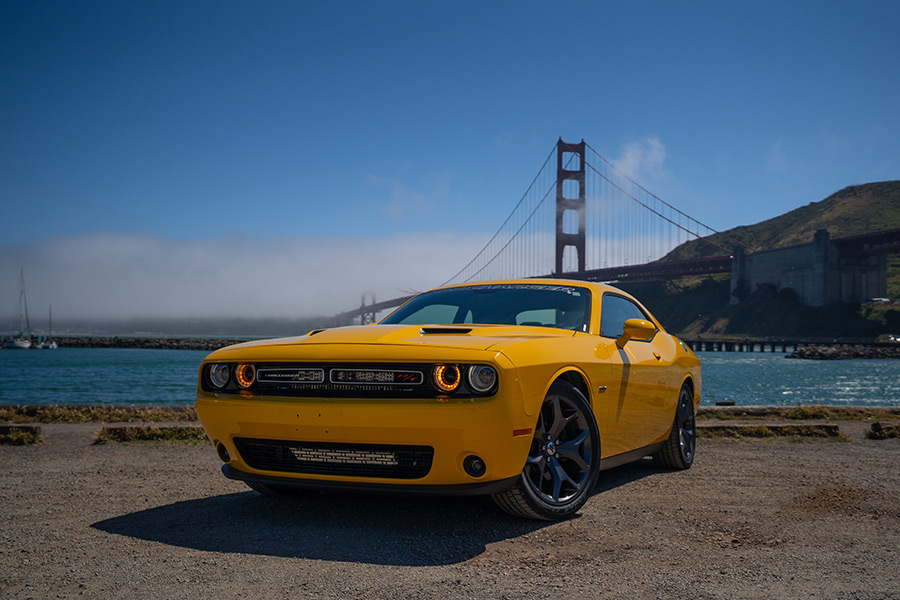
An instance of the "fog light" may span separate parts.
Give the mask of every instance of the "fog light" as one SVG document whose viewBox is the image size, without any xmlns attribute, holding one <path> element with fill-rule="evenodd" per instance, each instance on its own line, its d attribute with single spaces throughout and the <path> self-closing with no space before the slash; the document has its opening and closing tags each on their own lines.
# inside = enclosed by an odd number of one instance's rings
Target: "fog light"
<svg viewBox="0 0 900 600">
<path fill-rule="evenodd" d="M 223 443 L 219 443 L 217 446 L 217 451 L 219 456 L 222 461 L 226 463 L 230 461 L 230 455 L 227 450 Z"/>
<path fill-rule="evenodd" d="M 478 478 L 484 475 L 486 471 L 486 464 L 481 458 L 475 455 L 470 455 L 465 458 L 463 462 L 463 466 L 466 473 L 472 477 Z"/>
</svg>

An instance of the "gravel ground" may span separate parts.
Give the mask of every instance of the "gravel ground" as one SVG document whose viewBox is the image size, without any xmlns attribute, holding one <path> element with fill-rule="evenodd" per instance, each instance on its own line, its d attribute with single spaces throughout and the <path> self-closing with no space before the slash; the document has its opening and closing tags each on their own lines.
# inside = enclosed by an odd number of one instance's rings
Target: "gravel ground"
<svg viewBox="0 0 900 600">
<path fill-rule="evenodd" d="M 701 442 L 693 469 L 683 472 L 663 472 L 647 460 L 603 473 L 595 494 L 575 519 L 553 524 L 517 520 L 503 514 L 486 498 L 418 498 L 317 493 L 292 502 L 267 499 L 221 476 L 215 451 L 207 445 L 89 445 L 98 424 L 43 425 L 45 444 L 31 447 L 0 446 L 3 473 L 0 477 L 0 598 L 27 598 L 357 598 L 900 598 L 900 440 L 873 441 L 862 438 L 863 425 L 850 426 L 853 441 L 790 442 L 782 440 Z"/>
</svg>

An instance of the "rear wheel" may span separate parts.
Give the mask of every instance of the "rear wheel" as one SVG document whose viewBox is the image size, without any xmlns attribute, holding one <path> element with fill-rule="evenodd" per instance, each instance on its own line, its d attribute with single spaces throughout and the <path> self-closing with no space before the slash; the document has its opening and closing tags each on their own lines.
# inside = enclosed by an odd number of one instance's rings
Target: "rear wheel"
<svg viewBox="0 0 900 600">
<path fill-rule="evenodd" d="M 659 466 L 672 469 L 689 469 L 694 459 L 696 446 L 696 423 L 693 399 L 693 392 L 686 382 L 681 389 L 671 432 L 662 449 L 653 455 L 654 462 Z"/>
<path fill-rule="evenodd" d="M 588 401 L 578 389 L 567 382 L 557 381 L 551 386 L 539 414 L 529 454 L 522 472 L 512 489 L 492 495 L 495 502 L 505 511 L 515 516 L 546 520 L 557 520 L 570 516 L 579 510 L 589 497 L 598 479 L 600 462 L 600 441 L 595 417 Z"/>
</svg>

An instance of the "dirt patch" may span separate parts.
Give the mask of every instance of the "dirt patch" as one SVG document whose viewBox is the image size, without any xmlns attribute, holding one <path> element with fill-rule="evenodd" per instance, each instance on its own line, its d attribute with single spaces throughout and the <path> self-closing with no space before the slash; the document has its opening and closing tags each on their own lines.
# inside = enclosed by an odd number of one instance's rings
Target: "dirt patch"
<svg viewBox="0 0 900 600">
<path fill-rule="evenodd" d="M 684 472 L 659 469 L 648 459 L 603 473 L 594 494 L 575 518 L 559 523 L 526 521 L 505 516 L 488 498 L 339 494 L 310 494 L 291 500 L 268 499 L 221 475 L 219 459 L 210 444 L 91 444 L 95 424 L 42 425 L 45 443 L 38 446 L 0 446 L 0 460 L 4 465 L 0 502 L 4 509 L 4 524 L 0 531 L 0 596 L 11 599 L 69 597 L 153 599 L 163 597 L 462 599 L 475 598 L 688 598 L 704 600 L 739 598 L 846 598 L 878 600 L 900 596 L 897 550 L 900 545 L 900 469 L 900 440 L 869 440 L 860 435 L 849 442 L 796 444 L 779 437 L 700 442 L 694 467 Z"/>
<path fill-rule="evenodd" d="M 819 514 L 849 510 L 858 507 L 865 497 L 865 492 L 858 487 L 837 483 L 829 483 L 815 487 L 813 491 L 798 498 L 789 505 L 791 509 L 797 510 L 813 514 Z"/>
</svg>

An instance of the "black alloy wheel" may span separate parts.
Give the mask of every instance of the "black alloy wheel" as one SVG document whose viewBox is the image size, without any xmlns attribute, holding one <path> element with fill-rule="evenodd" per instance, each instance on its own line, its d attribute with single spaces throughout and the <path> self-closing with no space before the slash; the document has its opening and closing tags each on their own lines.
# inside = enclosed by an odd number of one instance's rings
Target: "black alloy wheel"
<svg viewBox="0 0 900 600">
<path fill-rule="evenodd" d="M 695 456 L 696 448 L 696 422 L 693 393 L 688 383 L 684 383 L 680 391 L 676 412 L 671 432 L 662 449 L 653 455 L 654 462 L 659 466 L 666 468 L 683 470 L 691 467 Z"/>
<path fill-rule="evenodd" d="M 564 381 L 557 381 L 551 387 L 545 399 L 538 417 L 530 450 L 521 475 L 512 489 L 492 495 L 495 502 L 505 511 L 515 516 L 546 520 L 557 520 L 570 516 L 579 510 L 589 497 L 599 476 L 600 456 L 600 441 L 596 420 L 589 403 L 576 387 Z"/>
</svg>

